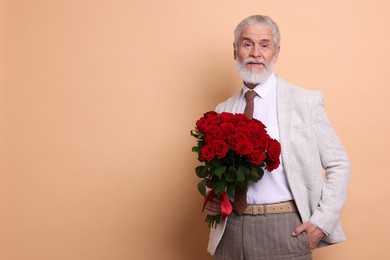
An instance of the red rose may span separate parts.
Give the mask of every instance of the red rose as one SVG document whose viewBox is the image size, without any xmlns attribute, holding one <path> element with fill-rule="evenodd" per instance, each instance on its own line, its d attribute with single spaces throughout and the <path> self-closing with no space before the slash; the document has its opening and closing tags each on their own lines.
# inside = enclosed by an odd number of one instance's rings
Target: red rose
<svg viewBox="0 0 390 260">
<path fill-rule="evenodd" d="M 269 143 L 271 139 L 269 136 L 270 135 L 263 135 L 260 140 L 259 145 L 258 147 L 262 150 L 264 150 L 264 151 L 268 150 L 269 146 Z"/>
<path fill-rule="evenodd" d="M 271 172 L 279 167 L 280 163 L 280 160 L 279 159 L 275 161 L 272 161 L 266 160 L 266 165 L 265 169 L 270 172 Z"/>
<path fill-rule="evenodd" d="M 251 119 L 248 118 L 247 115 L 243 114 L 235 114 L 237 119 L 242 122 L 249 122 Z"/>
<path fill-rule="evenodd" d="M 230 147 L 234 148 L 235 147 L 237 142 L 238 142 L 237 135 L 235 134 L 231 134 L 233 135 L 229 135 L 227 141 Z"/>
<path fill-rule="evenodd" d="M 253 122 L 248 124 L 248 127 L 251 131 L 252 135 L 255 135 L 260 137 L 264 135 L 267 135 L 267 132 L 265 128 L 261 127 Z"/>
<path fill-rule="evenodd" d="M 213 117 L 217 116 L 218 118 L 218 113 L 214 111 L 210 111 L 203 114 L 205 115 L 202 115 L 206 118 Z"/>
<path fill-rule="evenodd" d="M 265 156 L 263 152 L 256 150 L 253 151 L 253 152 L 248 155 L 248 160 L 249 158 L 250 163 L 257 165 L 261 164 L 265 159 Z"/>
<path fill-rule="evenodd" d="M 228 152 L 228 148 L 227 144 L 223 141 L 219 140 L 215 140 L 212 145 L 213 145 L 213 149 L 219 160 L 220 159 L 224 157 L 225 157 L 226 153 Z"/>
<path fill-rule="evenodd" d="M 237 133 L 236 136 L 237 136 L 237 140 L 238 142 L 243 141 L 248 141 L 248 139 L 246 135 L 242 133 Z"/>
<path fill-rule="evenodd" d="M 215 112 L 213 111 L 212 111 L 205 113 L 204 116 L 206 120 L 207 124 L 211 125 L 215 125 L 219 124 L 220 120 L 219 115 Z"/>
<path fill-rule="evenodd" d="M 271 161 L 275 161 L 279 160 L 280 155 L 281 151 L 281 147 L 279 142 L 278 141 L 274 139 L 270 139 L 269 142 L 269 147 L 267 153 L 268 159 Z"/>
<path fill-rule="evenodd" d="M 228 136 L 228 140 L 227 141 L 230 146 L 234 149 L 235 148 L 237 143 L 241 141 L 247 141 L 247 137 L 242 133 L 238 133 L 236 134 L 232 134 Z"/>
<path fill-rule="evenodd" d="M 211 162 L 215 155 L 212 145 L 208 144 L 203 147 L 202 146 L 200 157 L 201 160 L 205 160 L 209 162 Z"/>
<path fill-rule="evenodd" d="M 208 135 L 210 136 L 206 136 L 204 139 L 206 144 L 212 144 L 215 140 L 220 139 L 218 138 L 220 137 L 216 136 Z"/>
<path fill-rule="evenodd" d="M 228 122 L 225 122 L 220 124 L 220 137 L 222 140 L 226 140 L 230 134 L 234 131 L 235 128 L 233 124 Z"/>
<path fill-rule="evenodd" d="M 253 136 L 249 136 L 248 139 L 252 144 L 254 147 L 254 149 L 259 148 L 261 144 L 261 136 L 255 135 L 251 135 Z M 264 150 L 265 152 L 265 149 L 261 149 Z"/>
<path fill-rule="evenodd" d="M 207 125 L 205 128 L 204 132 L 206 141 L 208 142 L 212 140 L 219 139 L 220 131 L 219 127 L 215 125 Z"/>
<path fill-rule="evenodd" d="M 237 154 L 242 155 L 247 155 L 253 152 L 253 145 L 247 140 L 243 141 L 239 141 L 236 145 L 235 150 Z"/>
<path fill-rule="evenodd" d="M 235 114 L 233 118 L 232 119 L 232 123 L 235 125 L 239 125 L 240 122 L 248 122 L 251 120 L 244 114 Z"/>
<path fill-rule="evenodd" d="M 199 132 L 204 133 L 205 127 L 207 126 L 207 122 L 205 118 L 203 117 L 201 118 L 198 120 L 197 120 L 196 124 L 196 128 Z"/>
<path fill-rule="evenodd" d="M 247 123 L 242 122 L 236 127 L 235 132 L 238 133 L 242 133 L 246 135 L 247 136 L 251 134 L 251 131 Z"/>
<path fill-rule="evenodd" d="M 229 123 L 233 121 L 234 115 L 234 114 L 226 112 L 222 112 L 220 115 L 221 122 L 225 123 L 229 122 Z"/>
<path fill-rule="evenodd" d="M 252 118 L 249 123 L 250 124 L 256 125 L 256 128 L 261 128 L 265 129 L 266 127 L 262 122 L 254 118 Z"/>
</svg>

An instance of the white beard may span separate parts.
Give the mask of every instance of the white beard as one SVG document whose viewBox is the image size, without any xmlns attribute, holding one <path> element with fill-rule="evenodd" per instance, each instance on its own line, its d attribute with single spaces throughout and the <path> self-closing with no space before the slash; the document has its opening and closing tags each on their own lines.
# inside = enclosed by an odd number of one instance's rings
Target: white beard
<svg viewBox="0 0 390 260">
<path fill-rule="evenodd" d="M 248 58 L 241 62 L 238 58 L 236 61 L 236 65 L 238 73 L 242 80 L 247 83 L 256 84 L 261 84 L 265 82 L 269 77 L 272 73 L 275 62 L 275 57 L 272 57 L 271 61 L 267 64 L 265 62 L 262 58 Z M 245 65 L 251 62 L 255 62 L 264 64 L 264 68 L 261 72 L 257 72 L 250 70 L 246 69 Z"/>
</svg>

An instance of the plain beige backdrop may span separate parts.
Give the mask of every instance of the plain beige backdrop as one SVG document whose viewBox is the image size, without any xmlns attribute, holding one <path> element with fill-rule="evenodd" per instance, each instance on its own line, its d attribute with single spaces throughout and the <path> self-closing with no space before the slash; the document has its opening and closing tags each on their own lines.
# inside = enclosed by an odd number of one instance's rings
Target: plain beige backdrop
<svg viewBox="0 0 390 260">
<path fill-rule="evenodd" d="M 357 0 L 236 1 L 174 0 L 157 1 L 117 0 L 1 0 L 0 5 L 0 255 L 0 260 L 189 260 L 212 259 L 206 252 L 208 233 L 201 210 L 202 199 L 196 190 L 197 178 L 192 169 L 197 165 L 196 156 L 191 150 L 194 140 L 189 133 L 197 119 L 240 88 L 240 81 L 236 74 L 232 46 L 234 28 L 239 21 L 252 14 L 268 14 L 279 24 L 282 36 L 281 51 L 276 68 L 277 73 L 285 79 L 308 89 L 320 89 L 324 93 L 328 114 L 351 159 L 353 168 L 349 197 L 341 218 L 349 240 L 339 245 L 313 251 L 316 260 L 335 259 L 339 260 L 362 259 L 384 260 L 390 258 L 388 247 L 390 208 L 389 142 L 390 122 L 389 118 L 390 2 L 386 0 L 361 1 Z"/>
</svg>

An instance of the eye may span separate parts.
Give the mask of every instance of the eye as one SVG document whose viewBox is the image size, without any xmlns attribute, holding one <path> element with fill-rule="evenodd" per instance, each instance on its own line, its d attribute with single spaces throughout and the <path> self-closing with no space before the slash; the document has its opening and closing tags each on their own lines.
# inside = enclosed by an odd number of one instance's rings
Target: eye
<svg viewBox="0 0 390 260">
<path fill-rule="evenodd" d="M 244 47 L 248 48 L 252 47 L 252 43 L 248 42 L 244 42 L 243 45 Z"/>
</svg>

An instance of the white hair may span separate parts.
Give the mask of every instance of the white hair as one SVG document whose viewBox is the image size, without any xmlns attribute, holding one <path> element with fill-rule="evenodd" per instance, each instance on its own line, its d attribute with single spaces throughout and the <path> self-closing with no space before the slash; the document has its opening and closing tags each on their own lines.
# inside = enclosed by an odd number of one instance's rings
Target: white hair
<svg viewBox="0 0 390 260">
<path fill-rule="evenodd" d="M 273 34 L 273 39 L 276 51 L 279 48 L 280 44 L 280 38 L 281 38 L 278 26 L 269 16 L 258 15 L 254 15 L 246 18 L 239 23 L 236 28 L 234 32 L 234 43 L 236 47 L 234 48 L 237 48 L 239 39 L 240 39 L 241 33 L 243 29 L 254 24 L 259 24 L 267 26 L 270 28 Z"/>
</svg>

